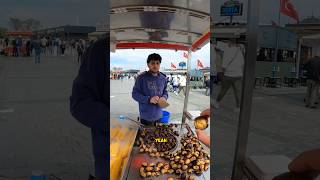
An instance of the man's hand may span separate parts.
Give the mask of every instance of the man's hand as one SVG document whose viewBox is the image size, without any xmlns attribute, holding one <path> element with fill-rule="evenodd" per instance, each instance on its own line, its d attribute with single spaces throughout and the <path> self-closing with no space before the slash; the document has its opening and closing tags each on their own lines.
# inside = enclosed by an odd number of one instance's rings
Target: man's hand
<svg viewBox="0 0 320 180">
<path fill-rule="evenodd" d="M 169 106 L 169 105 L 166 100 L 166 98 L 162 97 L 161 97 L 158 102 L 158 104 L 161 108 L 165 108 Z"/>
<path fill-rule="evenodd" d="M 166 98 L 162 97 L 158 99 L 160 100 L 158 101 L 162 101 L 166 102 L 167 101 Z"/>
<path fill-rule="evenodd" d="M 315 174 L 319 174 L 320 172 L 320 149 L 316 149 L 312 150 L 306 151 L 302 153 L 291 162 L 288 167 L 291 172 L 295 173 L 299 173 L 314 172 Z"/>
<path fill-rule="evenodd" d="M 290 171 L 291 172 L 284 173 L 272 179 L 274 180 L 313 180 L 319 175 L 320 171 L 320 157 L 319 159 L 320 153 L 320 149 L 314 149 L 316 150 L 306 151 L 302 153 L 291 162 L 288 167 Z"/>
<path fill-rule="evenodd" d="M 207 137 L 207 136 L 203 130 L 196 130 L 196 133 L 199 140 L 201 140 Z"/>
<path fill-rule="evenodd" d="M 201 116 L 206 116 L 210 117 L 210 109 L 206 109 L 202 111 L 200 115 Z"/>
<path fill-rule="evenodd" d="M 198 139 L 202 142 L 207 146 L 210 147 L 210 137 L 206 135 L 206 133 L 202 130 L 196 130 L 196 132 Z"/>
<path fill-rule="evenodd" d="M 153 104 L 157 104 L 160 98 L 158 96 L 154 96 L 150 99 L 150 103 Z"/>
</svg>

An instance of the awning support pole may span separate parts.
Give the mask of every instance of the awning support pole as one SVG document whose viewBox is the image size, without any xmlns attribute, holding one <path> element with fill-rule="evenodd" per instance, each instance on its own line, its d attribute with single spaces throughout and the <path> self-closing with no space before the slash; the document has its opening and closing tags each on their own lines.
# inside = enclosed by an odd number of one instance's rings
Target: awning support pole
<svg viewBox="0 0 320 180">
<path fill-rule="evenodd" d="M 186 86 L 186 90 L 185 95 L 183 111 L 182 122 L 182 124 L 184 124 L 186 120 L 187 111 L 189 95 L 190 91 L 190 77 L 191 63 L 191 59 L 192 53 L 191 48 L 188 53 L 187 68 Z"/>
<path fill-rule="evenodd" d="M 192 47 L 191 45 L 188 51 L 187 69 L 186 84 L 186 89 L 184 103 L 182 118 L 182 124 L 185 124 L 187 112 L 187 108 L 189 95 L 190 89 L 190 79 L 191 61 L 191 57 Z M 191 23 L 190 21 L 190 17 L 188 14 L 187 19 L 187 23 L 188 31 L 192 30 L 190 28 Z M 189 34 L 188 36 L 188 40 L 189 44 L 192 44 L 191 36 Z M 190 6 L 190 0 L 187 0 L 187 8 L 191 7 Z"/>
<path fill-rule="evenodd" d="M 243 169 L 244 169 L 246 157 L 247 149 L 248 136 L 250 128 L 250 124 L 252 103 L 252 99 L 254 86 L 255 76 L 255 67 L 257 55 L 257 36 L 258 30 L 259 16 L 260 0 L 248 0 L 247 40 L 244 73 L 242 84 L 242 92 L 240 108 L 240 113 L 238 125 L 237 140 L 236 139 L 235 153 L 233 165 L 232 180 L 239 180 L 243 179 L 244 173 Z"/>
<path fill-rule="evenodd" d="M 298 51 L 297 56 L 296 71 L 296 78 L 299 78 L 300 71 L 300 67 L 301 55 L 301 50 L 302 40 L 303 39 L 299 38 L 298 43 Z"/>
</svg>

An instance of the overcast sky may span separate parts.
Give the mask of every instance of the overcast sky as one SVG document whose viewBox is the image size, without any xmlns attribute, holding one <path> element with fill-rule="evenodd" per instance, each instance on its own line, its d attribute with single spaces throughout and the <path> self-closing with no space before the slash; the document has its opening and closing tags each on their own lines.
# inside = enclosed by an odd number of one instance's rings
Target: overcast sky
<svg viewBox="0 0 320 180">
<path fill-rule="evenodd" d="M 170 69 L 171 65 L 171 62 L 178 67 L 179 62 L 184 61 L 186 62 L 186 58 L 183 57 L 183 51 L 166 50 L 146 49 L 137 49 L 133 50 L 129 49 L 127 50 L 118 50 L 114 53 L 110 53 L 111 61 L 110 68 L 117 67 L 121 67 L 125 69 L 134 69 L 143 70 L 147 69 L 146 60 L 149 54 L 153 53 L 157 53 L 162 56 L 162 60 L 161 67 Z M 211 45 L 207 44 L 199 50 L 193 53 L 192 52 L 191 65 L 191 69 L 196 68 L 196 63 L 198 58 L 203 63 L 204 67 L 210 67 L 210 46 Z"/>
<path fill-rule="evenodd" d="M 313 12 L 314 16 L 319 17 L 320 15 L 320 0 L 291 0 L 292 3 L 298 12 L 300 19 L 301 20 L 307 17 L 312 15 Z M 271 24 L 271 20 L 277 21 L 278 19 L 278 15 L 280 0 L 260 0 L 261 4 L 260 9 L 260 23 L 269 24 Z M 220 12 L 220 6 L 227 0 L 214 0 L 210 2 L 212 2 L 214 7 L 213 17 L 215 22 L 218 21 L 222 21 L 227 17 L 221 17 L 219 16 Z M 248 0 L 239 0 L 239 1 L 244 3 L 244 16 L 238 17 L 234 17 L 234 21 L 245 21 L 246 19 L 247 4 Z M 281 24 L 294 23 L 296 22 L 287 17 L 282 15 L 281 18 Z"/>
<path fill-rule="evenodd" d="M 88 25 L 96 25 L 98 22 L 105 21 L 106 18 L 107 0 L 35 0 L 0 0 L 0 26 L 8 26 L 8 17 L 16 17 L 24 19 L 29 18 L 39 19 L 44 26 L 51 26 L 67 24 L 73 24 Z M 291 0 L 291 1 L 299 12 L 300 19 L 302 19 L 313 14 L 318 18 L 320 15 L 320 0 Z M 277 21 L 278 17 L 279 0 L 261 0 L 260 17 L 260 23 L 270 24 L 271 19 Z M 226 0 L 212 0 L 211 2 L 214 6 L 214 21 L 220 21 L 226 18 L 224 17 L 219 17 L 220 7 Z M 294 21 L 287 17 L 281 15 L 281 23 L 294 23 Z M 246 21 L 246 15 L 234 18 L 235 21 Z M 246 13 L 246 8 L 247 0 L 238 0 L 245 3 L 244 10 Z"/>
<path fill-rule="evenodd" d="M 126 69 L 146 69 L 146 63 L 145 63 L 147 55 L 153 52 L 157 52 L 163 57 L 164 61 L 161 66 L 163 67 L 170 68 L 170 62 L 177 64 L 183 59 L 181 50 L 177 52 L 168 50 L 117 50 L 116 53 L 111 53 L 111 67 L 123 67 Z M 312 15 L 319 17 L 320 15 L 320 0 L 290 0 L 295 7 L 299 14 L 300 20 Z M 278 21 L 278 15 L 280 0 L 260 0 L 261 4 L 260 11 L 260 23 L 267 24 L 271 24 L 271 20 Z M 209 66 L 209 61 L 210 53 L 209 46 L 207 45 L 199 51 L 195 53 L 192 59 L 192 67 L 195 68 L 196 66 L 196 60 L 199 58 L 204 62 L 205 66 Z M 219 17 L 220 10 L 220 6 L 227 0 L 213 0 L 214 10 L 213 15 L 214 21 L 223 21 L 225 17 Z M 235 17 L 233 21 L 245 21 L 247 17 L 246 15 L 247 7 L 247 0 L 239 0 L 244 3 L 244 15 L 240 17 Z M 294 23 L 296 22 L 287 17 L 282 15 L 281 18 L 281 24 Z"/>
<path fill-rule="evenodd" d="M 68 24 L 73 25 L 91 25 L 95 26 L 98 22 L 106 21 L 107 7 L 107 0 L 0 0 L 0 26 L 8 27 L 8 17 L 15 17 L 23 19 L 32 18 L 39 20 L 43 25 L 47 27 L 59 25 L 64 25 Z"/>
</svg>

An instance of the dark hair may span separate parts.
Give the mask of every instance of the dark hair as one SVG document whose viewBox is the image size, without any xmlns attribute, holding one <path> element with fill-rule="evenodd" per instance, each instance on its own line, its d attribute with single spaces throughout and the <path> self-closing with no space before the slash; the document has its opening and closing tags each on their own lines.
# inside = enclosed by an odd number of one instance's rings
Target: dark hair
<svg viewBox="0 0 320 180">
<path fill-rule="evenodd" d="M 162 58 L 159 54 L 153 53 L 154 54 L 150 54 L 147 59 L 147 63 L 150 63 L 151 60 L 159 61 L 161 63 Z"/>
</svg>

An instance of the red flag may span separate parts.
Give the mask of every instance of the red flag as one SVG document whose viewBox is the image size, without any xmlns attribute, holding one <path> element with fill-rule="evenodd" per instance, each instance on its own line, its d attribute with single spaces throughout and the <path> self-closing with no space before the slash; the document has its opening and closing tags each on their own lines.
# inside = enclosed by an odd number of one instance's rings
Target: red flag
<svg viewBox="0 0 320 180">
<path fill-rule="evenodd" d="M 188 55 L 185 51 L 183 54 L 184 59 L 185 58 L 188 59 Z"/>
<path fill-rule="evenodd" d="M 172 63 L 171 62 L 171 67 L 172 69 L 176 69 L 176 66 Z"/>
<path fill-rule="evenodd" d="M 278 26 L 278 25 L 275 21 L 271 20 L 272 26 Z"/>
<path fill-rule="evenodd" d="M 205 68 L 204 67 L 201 61 L 198 59 L 197 62 L 197 67 L 201 68 Z"/>
<path fill-rule="evenodd" d="M 298 13 L 291 2 L 289 1 L 291 0 L 280 0 L 280 11 L 281 13 L 294 19 L 298 22 L 299 21 L 299 17 Z"/>
</svg>

